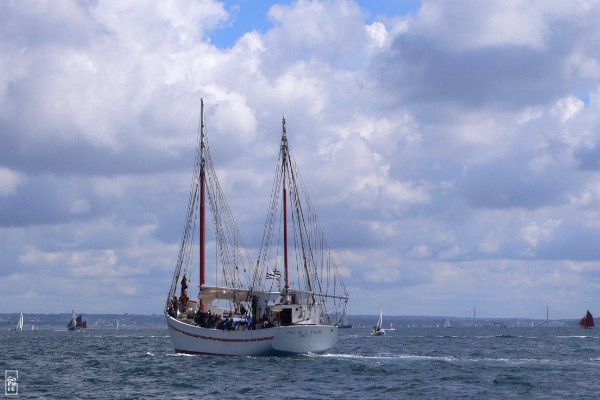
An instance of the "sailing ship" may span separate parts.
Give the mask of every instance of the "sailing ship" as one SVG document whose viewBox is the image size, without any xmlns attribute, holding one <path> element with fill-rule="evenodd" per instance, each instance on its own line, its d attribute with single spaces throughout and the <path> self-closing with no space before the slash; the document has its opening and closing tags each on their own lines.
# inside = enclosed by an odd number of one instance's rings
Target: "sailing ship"
<svg viewBox="0 0 600 400">
<path fill-rule="evenodd" d="M 201 115 L 196 156 L 186 219 L 175 270 L 165 308 L 165 317 L 174 348 L 177 353 L 232 355 L 262 355 L 312 353 L 323 353 L 333 347 L 338 339 L 335 317 L 345 310 L 349 296 L 310 201 L 288 144 L 285 119 L 282 124 L 282 133 L 278 165 L 258 260 L 252 261 L 240 235 L 216 175 L 209 148 L 204 119 L 204 104 L 201 100 Z M 199 290 L 196 302 L 188 297 L 188 278 L 197 253 Z M 206 244 L 214 246 L 215 258 L 208 261 L 214 264 L 214 285 L 207 284 L 207 257 Z M 207 240 L 205 211 L 207 207 L 206 196 L 212 219 L 214 241 Z M 294 246 L 288 246 L 288 224 L 291 220 L 294 230 Z M 182 275 L 180 295 L 177 299 L 178 284 Z M 295 267 L 290 266 L 289 259 L 298 261 Z M 276 233 L 283 234 L 283 240 Z"/>
<path fill-rule="evenodd" d="M 18 321 L 14 329 L 14 331 L 22 331 L 23 329 L 23 314 L 21 310 L 20 315 Z"/>
<path fill-rule="evenodd" d="M 375 336 L 381 336 L 385 334 L 385 330 L 383 329 L 382 328 L 383 321 L 382 314 L 382 310 L 381 308 L 379 319 L 377 323 L 378 324 L 373 327 L 371 334 Z"/>
<path fill-rule="evenodd" d="M 74 310 L 72 310 L 72 313 L 71 320 L 67 326 L 67 328 L 69 331 L 73 331 L 76 330 L 76 318 Z"/>
<path fill-rule="evenodd" d="M 73 309 L 72 312 L 71 320 L 67 326 L 67 327 L 69 331 L 73 331 L 77 330 L 82 331 L 87 328 L 87 321 L 83 320 L 83 315 L 78 315 L 80 316 L 75 317 L 75 313 Z"/>
<path fill-rule="evenodd" d="M 594 323 L 593 317 L 589 310 L 587 310 L 587 311 L 583 318 L 580 320 L 579 325 L 582 327 L 586 329 L 590 329 L 594 328 L 595 324 Z"/>
<path fill-rule="evenodd" d="M 449 320 L 450 319 L 446 319 L 444 326 L 444 328 L 452 328 L 452 326 Z"/>
</svg>

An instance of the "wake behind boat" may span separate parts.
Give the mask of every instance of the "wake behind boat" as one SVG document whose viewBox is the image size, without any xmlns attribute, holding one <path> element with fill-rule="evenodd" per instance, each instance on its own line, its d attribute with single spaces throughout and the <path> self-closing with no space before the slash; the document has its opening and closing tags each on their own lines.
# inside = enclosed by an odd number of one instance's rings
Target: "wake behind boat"
<svg viewBox="0 0 600 400">
<path fill-rule="evenodd" d="M 203 101 L 201 104 L 201 122 L 193 178 L 182 242 L 165 310 L 166 321 L 175 351 L 179 353 L 235 355 L 264 355 L 326 352 L 336 344 L 337 329 L 334 316 L 345 310 L 348 295 L 339 272 L 307 195 L 287 142 L 285 119 L 283 125 L 279 161 L 259 257 L 254 263 L 246 250 L 219 183 L 213 166 L 205 130 Z M 208 197 L 214 230 L 215 259 L 214 263 L 214 285 L 206 285 L 206 273 L 213 270 L 206 268 L 206 249 L 205 197 Z M 188 297 L 188 279 L 195 254 L 199 254 L 199 290 L 197 303 Z M 288 219 L 292 222 L 294 229 L 295 248 L 288 248 Z M 291 252 L 293 260 L 302 260 L 302 265 L 292 269 L 287 262 Z M 272 243 L 283 243 L 283 249 L 276 248 Z M 180 281 L 181 287 L 179 298 L 175 295 Z M 278 221 L 282 221 L 282 229 L 275 230 Z M 288 218 L 288 200 L 291 207 L 291 217 Z M 194 245 L 199 245 L 199 251 L 194 251 Z M 276 236 L 283 231 L 283 239 Z"/>
</svg>

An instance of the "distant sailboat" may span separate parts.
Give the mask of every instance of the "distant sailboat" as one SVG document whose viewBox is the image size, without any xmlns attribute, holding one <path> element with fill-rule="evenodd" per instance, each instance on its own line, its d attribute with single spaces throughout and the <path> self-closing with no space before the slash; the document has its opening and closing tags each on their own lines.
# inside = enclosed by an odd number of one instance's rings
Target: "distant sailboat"
<svg viewBox="0 0 600 400">
<path fill-rule="evenodd" d="M 116 323 L 116 330 L 119 330 L 119 322 L 117 318 Z"/>
<path fill-rule="evenodd" d="M 87 321 L 83 320 L 83 315 L 79 315 L 76 319 L 76 328 L 80 330 L 80 331 L 87 328 Z"/>
<path fill-rule="evenodd" d="M 589 310 L 588 309 L 584 317 L 580 320 L 579 325 L 584 328 L 586 329 L 590 329 L 594 328 L 595 324 L 594 323 L 593 317 Z"/>
<path fill-rule="evenodd" d="M 72 315 L 71 320 L 67 326 L 68 330 L 71 331 L 77 330 L 76 329 L 76 319 L 74 310 L 72 310 Z"/>
<path fill-rule="evenodd" d="M 450 319 L 446 319 L 444 326 L 444 328 L 452 328 L 452 326 L 449 320 Z"/>
<path fill-rule="evenodd" d="M 381 336 L 385 334 L 385 331 L 382 327 L 383 320 L 382 319 L 382 308 L 380 311 L 380 316 L 376 326 L 373 327 L 372 331 L 372 335 L 377 336 Z"/>
<path fill-rule="evenodd" d="M 71 331 L 79 330 L 82 331 L 82 330 L 87 328 L 87 321 L 83 320 L 83 315 L 78 315 L 80 316 L 75 317 L 75 313 L 73 309 L 72 311 L 72 315 L 71 320 L 67 326 L 68 330 Z"/>
<path fill-rule="evenodd" d="M 15 331 L 22 331 L 23 329 L 23 315 L 22 310 L 19 317 L 19 319 L 15 328 Z"/>
</svg>

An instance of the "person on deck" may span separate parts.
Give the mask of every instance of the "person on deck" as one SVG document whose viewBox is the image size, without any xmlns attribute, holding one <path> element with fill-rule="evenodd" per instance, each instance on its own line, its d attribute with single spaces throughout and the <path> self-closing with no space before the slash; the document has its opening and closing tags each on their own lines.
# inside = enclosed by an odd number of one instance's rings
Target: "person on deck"
<svg viewBox="0 0 600 400">
<path fill-rule="evenodd" d="M 173 302 L 172 301 L 169 303 L 168 310 L 167 308 L 168 313 L 171 317 L 175 318 L 177 317 L 177 313 Z"/>
<path fill-rule="evenodd" d="M 182 309 L 181 311 L 184 312 L 187 310 L 187 305 L 189 298 L 187 295 L 187 290 L 184 290 L 182 294 L 179 299 Z"/>
<path fill-rule="evenodd" d="M 172 305 L 174 313 L 174 318 L 177 318 L 177 314 L 179 305 L 178 300 L 176 296 L 173 296 L 172 303 Z"/>
<path fill-rule="evenodd" d="M 184 275 L 181 281 L 181 294 L 182 296 L 187 289 L 188 287 L 187 277 L 185 272 Z"/>
</svg>

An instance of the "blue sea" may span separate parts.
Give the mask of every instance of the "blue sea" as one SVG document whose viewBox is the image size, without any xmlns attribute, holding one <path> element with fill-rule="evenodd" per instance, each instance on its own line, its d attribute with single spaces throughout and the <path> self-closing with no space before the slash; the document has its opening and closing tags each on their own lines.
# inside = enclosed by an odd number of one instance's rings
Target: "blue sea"
<svg viewBox="0 0 600 400">
<path fill-rule="evenodd" d="M 151 398 L 190 399 L 296 399 L 467 398 L 484 399 L 528 398 L 598 398 L 600 394 L 600 332 L 573 327 L 545 327 L 399 328 L 381 337 L 371 337 L 369 327 L 340 329 L 337 345 L 327 354 L 280 357 L 236 357 L 180 355 L 174 352 L 165 326 L 132 329 L 90 328 L 84 332 L 71 332 L 50 328 L 16 333 L 5 330 L 0 333 L 0 370 L 18 371 L 18 398 L 146 399 Z"/>
</svg>

